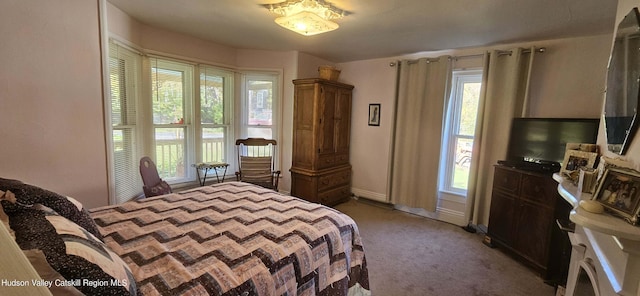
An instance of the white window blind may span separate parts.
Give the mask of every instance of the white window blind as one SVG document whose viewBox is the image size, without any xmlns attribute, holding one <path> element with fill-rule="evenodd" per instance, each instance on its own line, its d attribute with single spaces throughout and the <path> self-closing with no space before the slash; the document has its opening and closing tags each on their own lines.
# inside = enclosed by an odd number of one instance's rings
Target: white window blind
<svg viewBox="0 0 640 296">
<path fill-rule="evenodd" d="M 141 76 L 141 58 L 139 54 L 110 41 L 109 48 L 109 64 L 111 109 L 110 110 L 112 143 L 111 148 L 114 169 L 115 201 L 120 204 L 142 194 L 142 182 L 139 174 L 138 163 L 141 156 L 142 146 L 140 142 L 137 107 L 140 89 L 139 88 Z"/>
</svg>

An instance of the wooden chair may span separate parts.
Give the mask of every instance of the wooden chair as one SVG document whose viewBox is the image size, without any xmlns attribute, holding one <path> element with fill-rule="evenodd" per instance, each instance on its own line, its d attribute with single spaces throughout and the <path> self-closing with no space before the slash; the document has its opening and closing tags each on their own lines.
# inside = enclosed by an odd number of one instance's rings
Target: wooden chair
<svg viewBox="0 0 640 296">
<path fill-rule="evenodd" d="M 139 168 L 143 183 L 143 190 L 146 197 L 161 195 L 171 193 L 172 190 L 169 184 L 160 178 L 155 163 L 148 157 L 146 156 L 141 158 Z"/>
<path fill-rule="evenodd" d="M 277 191 L 278 187 L 278 180 L 281 172 L 275 169 L 274 157 L 276 153 L 277 142 L 273 139 L 255 138 L 249 138 L 245 139 L 240 139 L 236 140 L 237 153 L 238 157 L 238 170 L 236 173 L 236 179 L 239 181 L 255 184 L 263 187 L 272 189 Z"/>
</svg>

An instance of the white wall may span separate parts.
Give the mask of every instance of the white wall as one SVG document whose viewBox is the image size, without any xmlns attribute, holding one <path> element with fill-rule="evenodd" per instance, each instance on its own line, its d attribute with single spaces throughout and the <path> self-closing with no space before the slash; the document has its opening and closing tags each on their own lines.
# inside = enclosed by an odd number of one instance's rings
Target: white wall
<svg viewBox="0 0 640 296">
<path fill-rule="evenodd" d="M 435 57 L 446 54 L 457 56 L 477 55 L 494 48 L 505 49 L 534 46 L 547 48 L 547 52 L 535 55 L 535 63 L 531 80 L 530 105 L 531 117 L 600 117 L 607 65 L 611 42 L 612 34 L 596 36 L 554 40 L 458 50 L 419 53 L 397 57 L 342 63 L 338 65 L 342 70 L 341 81 L 355 85 L 351 146 L 351 160 L 353 167 L 353 192 L 357 195 L 381 201 L 387 201 L 389 163 L 390 155 L 390 141 L 393 125 L 396 70 L 388 64 L 400 59 L 413 59 L 421 57 Z M 369 103 L 381 103 L 381 125 L 377 127 L 367 125 L 368 107 Z M 459 63 L 477 64 L 479 58 L 461 59 Z"/>
<path fill-rule="evenodd" d="M 17 179 L 74 197 L 89 207 L 106 205 L 108 201 L 108 192 L 104 128 L 103 124 L 102 81 L 98 14 L 98 1 L 76 0 L 2 0 L 0 4 L 0 99 L 0 177 Z"/>
<path fill-rule="evenodd" d="M 389 172 L 389 163 L 391 143 L 391 132 L 393 127 L 396 69 L 389 65 L 393 58 L 378 59 L 339 64 L 341 71 L 340 81 L 354 85 L 351 130 L 351 146 L 350 161 L 353 167 L 352 182 L 352 191 L 357 196 L 361 196 L 380 201 L 387 201 L 387 180 Z M 380 103 L 380 126 L 368 126 L 369 104 Z"/>
</svg>

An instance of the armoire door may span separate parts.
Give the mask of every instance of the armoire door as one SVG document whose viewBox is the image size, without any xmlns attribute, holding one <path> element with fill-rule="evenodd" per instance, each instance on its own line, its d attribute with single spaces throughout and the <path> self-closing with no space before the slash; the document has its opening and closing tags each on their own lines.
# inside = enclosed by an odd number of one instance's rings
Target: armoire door
<svg viewBox="0 0 640 296">
<path fill-rule="evenodd" d="M 320 114 L 318 129 L 319 127 L 319 137 L 318 142 L 319 146 L 318 150 L 319 156 L 319 168 L 333 167 L 335 159 L 335 117 L 336 101 L 338 90 L 335 86 L 320 85 L 320 94 L 318 102 L 319 106 Z"/>
<path fill-rule="evenodd" d="M 338 90 L 337 101 L 335 105 L 335 113 L 334 117 L 335 123 L 334 129 L 335 153 L 336 153 L 335 160 L 335 164 L 345 164 L 349 162 L 350 141 L 351 111 L 352 106 L 351 91 Z"/>
</svg>

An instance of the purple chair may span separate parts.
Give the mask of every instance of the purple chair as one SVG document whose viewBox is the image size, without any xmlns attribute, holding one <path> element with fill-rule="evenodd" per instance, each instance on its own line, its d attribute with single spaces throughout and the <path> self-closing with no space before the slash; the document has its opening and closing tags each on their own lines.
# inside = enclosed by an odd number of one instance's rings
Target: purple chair
<svg viewBox="0 0 640 296">
<path fill-rule="evenodd" d="M 171 186 L 160 178 L 155 164 L 149 157 L 146 156 L 141 158 L 139 168 L 143 183 L 143 190 L 146 197 L 149 197 L 172 193 Z"/>
</svg>

